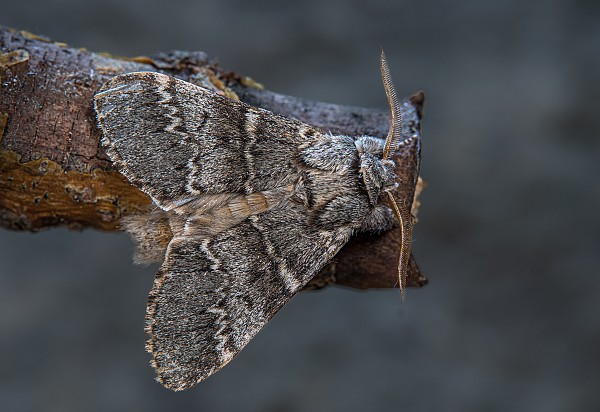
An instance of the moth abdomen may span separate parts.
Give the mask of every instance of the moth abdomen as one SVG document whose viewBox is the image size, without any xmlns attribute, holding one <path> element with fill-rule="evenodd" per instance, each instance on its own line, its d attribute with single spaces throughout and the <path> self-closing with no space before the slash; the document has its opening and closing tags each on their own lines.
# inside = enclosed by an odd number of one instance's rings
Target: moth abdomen
<svg viewBox="0 0 600 412">
<path fill-rule="evenodd" d="M 212 236 L 224 231 L 242 222 L 250 217 L 262 214 L 279 205 L 293 193 L 293 185 L 288 185 L 271 190 L 246 194 L 231 194 L 229 198 L 224 202 L 218 204 L 211 208 L 195 209 L 193 203 L 185 213 L 187 219 L 183 235 L 190 236 Z"/>
</svg>

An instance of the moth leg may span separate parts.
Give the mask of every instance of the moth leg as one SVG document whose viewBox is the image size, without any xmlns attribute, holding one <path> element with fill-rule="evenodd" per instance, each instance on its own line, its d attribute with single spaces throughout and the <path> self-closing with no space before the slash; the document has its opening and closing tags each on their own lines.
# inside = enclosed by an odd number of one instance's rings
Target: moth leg
<svg viewBox="0 0 600 412">
<path fill-rule="evenodd" d="M 383 204 L 379 204 L 373 207 L 366 197 L 359 197 L 349 194 L 336 197 L 312 212 L 311 218 L 312 224 L 322 228 L 330 230 L 340 227 L 348 227 L 361 232 L 382 232 L 399 226 L 393 210 Z"/>
<path fill-rule="evenodd" d="M 383 232 L 400 226 L 392 210 L 387 206 L 382 204 L 378 204 L 366 215 L 364 220 L 358 230 L 362 232 Z"/>
<path fill-rule="evenodd" d="M 349 227 L 355 229 L 361 227 L 365 216 L 369 213 L 370 205 L 362 199 L 351 194 L 338 196 L 319 206 L 312 213 L 310 219 L 315 226 L 328 230 L 333 230 L 340 227 Z"/>
</svg>

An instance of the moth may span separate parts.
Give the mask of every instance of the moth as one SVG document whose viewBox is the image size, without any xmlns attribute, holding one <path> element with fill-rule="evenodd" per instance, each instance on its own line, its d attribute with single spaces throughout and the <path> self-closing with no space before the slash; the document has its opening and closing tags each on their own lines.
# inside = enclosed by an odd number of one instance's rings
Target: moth
<svg viewBox="0 0 600 412">
<path fill-rule="evenodd" d="M 159 73 L 139 72 L 115 76 L 95 96 L 95 107 L 103 135 L 102 143 L 116 168 L 135 186 L 150 196 L 157 207 L 149 215 L 130 218 L 126 226 L 138 243 L 137 261 L 163 260 L 148 299 L 146 327 L 149 337 L 147 344 L 159 382 L 176 391 L 186 389 L 207 378 L 228 363 L 284 305 L 324 267 L 355 232 L 380 232 L 400 226 L 402 232 L 398 268 L 400 290 L 404 292 L 411 237 L 411 218 L 403 202 L 396 202 L 393 192 L 397 185 L 392 156 L 401 143 L 402 116 L 385 57 L 382 50 L 381 71 L 390 110 L 390 128 L 387 137 L 332 135 L 307 124 L 221 96 L 209 90 Z"/>
</svg>

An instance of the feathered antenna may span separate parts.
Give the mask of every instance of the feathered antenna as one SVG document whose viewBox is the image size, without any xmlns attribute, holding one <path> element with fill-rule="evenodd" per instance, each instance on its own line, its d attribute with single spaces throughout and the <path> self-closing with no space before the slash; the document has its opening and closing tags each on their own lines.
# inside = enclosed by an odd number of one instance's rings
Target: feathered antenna
<svg viewBox="0 0 600 412">
<path fill-rule="evenodd" d="M 387 160 L 392 152 L 393 154 L 398 147 L 402 133 L 402 115 L 393 83 L 389 71 L 384 51 L 381 49 L 381 72 L 390 110 L 390 128 L 387 137 L 383 153 L 383 160 Z"/>
<path fill-rule="evenodd" d="M 398 148 L 402 132 L 402 115 L 394 87 L 390 75 L 385 55 L 382 48 L 381 55 L 381 72 L 390 110 L 390 128 L 387 136 L 383 154 L 383 160 L 387 160 Z M 398 204 L 391 191 L 387 191 L 387 195 L 401 228 L 401 237 L 400 254 L 398 264 L 399 286 L 402 300 L 404 298 L 406 286 L 406 281 L 411 245 L 412 224 L 410 214 L 403 200 Z"/>
</svg>

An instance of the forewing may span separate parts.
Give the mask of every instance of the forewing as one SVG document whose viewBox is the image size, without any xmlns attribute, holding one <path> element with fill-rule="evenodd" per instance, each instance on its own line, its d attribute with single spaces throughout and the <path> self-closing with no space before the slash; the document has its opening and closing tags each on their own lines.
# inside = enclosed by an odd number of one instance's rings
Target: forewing
<svg viewBox="0 0 600 412">
<path fill-rule="evenodd" d="M 306 284 L 329 260 L 349 238 L 351 229 L 343 228 L 332 231 L 320 231 L 308 224 L 304 206 L 285 200 L 280 206 L 263 214 L 255 216 L 228 230 L 211 237 L 174 238 L 169 245 L 165 261 L 155 280 L 155 284 L 149 298 L 147 331 L 150 335 L 148 347 L 158 374 L 158 380 L 171 389 L 183 390 L 206 378 L 230 361 L 294 294 Z"/>
<path fill-rule="evenodd" d="M 298 177 L 292 172 L 298 145 L 316 140 L 322 135 L 320 131 L 298 121 L 288 119 L 225 97 L 187 82 L 154 72 L 138 72 L 117 76 L 107 82 L 95 97 L 95 106 L 103 133 L 103 142 L 113 163 L 133 184 L 151 196 L 160 207 L 169 210 L 200 195 L 220 193 L 248 193 L 275 188 L 292 183 Z"/>
</svg>

